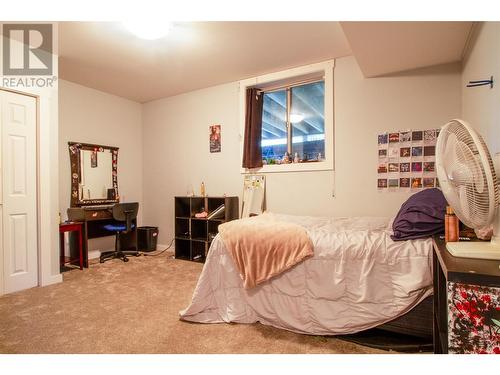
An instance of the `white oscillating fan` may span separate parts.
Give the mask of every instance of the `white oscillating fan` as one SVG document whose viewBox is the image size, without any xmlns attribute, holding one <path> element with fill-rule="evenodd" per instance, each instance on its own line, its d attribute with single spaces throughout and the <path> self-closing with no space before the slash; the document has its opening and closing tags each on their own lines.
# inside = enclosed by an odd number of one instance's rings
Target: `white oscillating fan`
<svg viewBox="0 0 500 375">
<path fill-rule="evenodd" d="M 500 219 L 498 211 L 498 207 L 500 200 L 498 182 L 493 162 L 487 147 L 481 136 L 473 130 L 466 121 L 455 119 L 447 123 L 441 130 L 437 139 L 436 154 L 436 162 L 437 174 L 442 191 L 448 203 L 454 210 L 459 219 L 470 228 L 477 229 L 483 228 L 493 223 L 493 236 L 490 242 L 448 242 L 446 246 L 448 251 L 453 255 L 459 257 L 489 259 L 500 259 Z"/>
</svg>

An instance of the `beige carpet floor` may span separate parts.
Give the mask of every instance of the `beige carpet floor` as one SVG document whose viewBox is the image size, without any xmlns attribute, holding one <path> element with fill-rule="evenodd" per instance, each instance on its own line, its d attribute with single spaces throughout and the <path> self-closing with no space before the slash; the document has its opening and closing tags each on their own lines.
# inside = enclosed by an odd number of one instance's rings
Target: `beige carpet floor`
<svg viewBox="0 0 500 375">
<path fill-rule="evenodd" d="M 0 353 L 208 353 L 388 353 L 333 338 L 302 335 L 258 324 L 197 324 L 180 321 L 177 313 L 189 303 L 203 264 L 172 259 L 171 254 L 165 253 L 159 256 L 131 258 L 128 264 L 116 259 L 102 264 L 91 264 L 90 268 L 82 271 L 76 269 L 63 273 L 64 282 L 46 287 L 31 289 L 0 297 Z"/>
</svg>

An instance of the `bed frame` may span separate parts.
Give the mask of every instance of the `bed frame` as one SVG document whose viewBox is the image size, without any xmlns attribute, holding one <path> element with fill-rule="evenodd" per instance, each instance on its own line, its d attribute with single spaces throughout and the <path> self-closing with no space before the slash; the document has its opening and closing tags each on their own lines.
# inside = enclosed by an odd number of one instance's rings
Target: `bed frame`
<svg viewBox="0 0 500 375">
<path fill-rule="evenodd" d="M 389 322 L 377 327 L 377 328 L 392 332 L 414 336 L 422 338 L 432 338 L 433 334 L 433 297 L 429 296 L 407 313 Z"/>
</svg>

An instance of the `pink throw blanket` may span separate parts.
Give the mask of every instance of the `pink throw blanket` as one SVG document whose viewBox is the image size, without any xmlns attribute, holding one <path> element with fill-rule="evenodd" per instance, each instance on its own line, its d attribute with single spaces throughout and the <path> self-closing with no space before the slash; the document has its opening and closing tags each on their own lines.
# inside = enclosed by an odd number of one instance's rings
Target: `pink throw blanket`
<svg viewBox="0 0 500 375">
<path fill-rule="evenodd" d="M 262 215 L 233 221 L 219 225 L 219 232 L 243 280 L 244 288 L 248 289 L 254 287 L 287 270 L 309 257 L 313 256 L 313 244 L 305 229 L 299 225 L 276 220 L 272 214 L 264 214 Z"/>
</svg>

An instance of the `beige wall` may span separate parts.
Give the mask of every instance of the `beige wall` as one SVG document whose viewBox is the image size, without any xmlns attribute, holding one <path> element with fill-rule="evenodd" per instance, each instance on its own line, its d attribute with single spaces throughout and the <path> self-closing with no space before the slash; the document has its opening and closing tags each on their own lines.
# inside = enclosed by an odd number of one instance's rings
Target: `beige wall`
<svg viewBox="0 0 500 375">
<path fill-rule="evenodd" d="M 189 189 L 194 188 L 195 193 L 200 194 L 200 183 L 204 181 L 207 195 L 239 195 L 242 191 L 242 178 L 240 174 L 238 108 L 239 104 L 238 87 L 237 83 L 231 83 L 143 104 L 144 189 L 144 224 L 160 226 L 159 242 L 166 245 L 171 238 L 173 229 L 173 196 L 178 195 L 186 195 Z M 210 153 L 208 144 L 209 128 L 210 124 L 222 124 L 222 148 L 220 153 Z"/>
<path fill-rule="evenodd" d="M 456 64 L 424 69 L 388 77 L 364 79 L 353 56 L 336 60 L 334 77 L 335 151 L 335 183 L 333 171 L 267 174 L 267 206 L 270 211 L 305 215 L 342 216 L 368 215 L 373 216 L 394 216 L 408 193 L 379 193 L 376 188 L 377 144 L 376 137 L 379 132 L 408 129 L 438 128 L 451 118 L 459 116 L 461 112 L 460 66 Z M 144 190 L 144 222 L 149 225 L 160 225 L 160 242 L 165 244 L 171 239 L 173 230 L 173 196 L 186 194 L 191 184 L 199 194 L 199 185 L 204 180 L 208 195 L 230 194 L 242 196 L 242 176 L 239 172 L 240 163 L 239 142 L 238 83 L 230 83 L 143 104 Z M 210 124 L 222 124 L 222 153 L 210 154 L 208 147 L 208 128 Z"/>
<path fill-rule="evenodd" d="M 462 79 L 463 107 L 462 117 L 467 121 L 483 136 L 492 154 L 500 152 L 500 91 L 498 87 L 500 80 L 500 22 L 487 22 L 478 25 L 475 31 L 470 50 L 469 50 L 463 65 Z M 489 86 L 470 88 L 466 88 L 466 84 L 471 80 L 479 80 L 488 79 L 493 75 L 496 80 L 494 87 L 490 90 Z"/>
<path fill-rule="evenodd" d="M 70 191 L 71 187 L 70 166 L 68 147 L 68 141 L 91 143 L 119 147 L 118 162 L 118 181 L 119 191 L 122 201 L 136 201 L 140 202 L 139 223 L 143 212 L 142 204 L 143 190 L 143 182 L 141 178 L 143 163 L 141 104 L 79 85 L 68 81 L 60 80 L 59 85 L 59 179 L 60 183 L 59 194 L 59 207 L 62 217 L 66 220 L 66 211 L 70 204 Z M 114 240 L 111 236 L 106 238 L 91 240 L 89 246 L 90 250 L 106 250 L 114 248 Z"/>
</svg>

